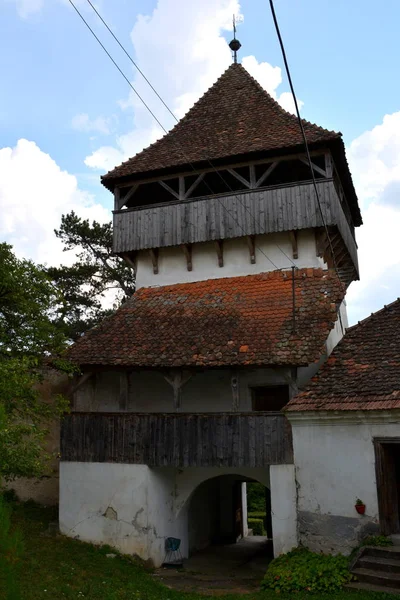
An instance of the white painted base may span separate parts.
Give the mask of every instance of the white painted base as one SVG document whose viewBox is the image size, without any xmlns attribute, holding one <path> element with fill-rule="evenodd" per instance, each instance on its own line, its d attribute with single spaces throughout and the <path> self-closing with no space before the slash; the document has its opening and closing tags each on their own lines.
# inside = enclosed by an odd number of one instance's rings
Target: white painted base
<svg viewBox="0 0 400 600">
<path fill-rule="evenodd" d="M 274 555 L 276 557 L 281 554 L 289 552 L 298 545 L 297 534 L 296 501 L 296 492 L 295 471 L 293 465 L 272 465 L 270 469 L 271 499 Z"/>
<path fill-rule="evenodd" d="M 269 469 L 229 468 L 151 469 L 144 465 L 129 465 L 105 463 L 60 462 L 60 531 L 66 535 L 97 544 L 109 544 L 124 553 L 136 555 L 145 560 L 150 559 L 159 567 L 165 559 L 165 541 L 167 537 L 181 538 L 181 549 L 183 557 L 188 557 L 189 551 L 199 549 L 212 542 L 217 521 L 222 534 L 232 532 L 232 511 L 228 506 L 232 499 L 232 489 L 236 481 L 255 480 L 269 486 Z M 291 525 L 296 516 L 287 512 L 296 508 L 287 500 L 292 492 L 291 485 L 294 467 L 270 467 L 275 487 L 281 486 L 272 497 L 276 519 L 286 519 L 285 527 L 276 523 L 277 547 L 281 553 L 293 545 Z"/>
</svg>

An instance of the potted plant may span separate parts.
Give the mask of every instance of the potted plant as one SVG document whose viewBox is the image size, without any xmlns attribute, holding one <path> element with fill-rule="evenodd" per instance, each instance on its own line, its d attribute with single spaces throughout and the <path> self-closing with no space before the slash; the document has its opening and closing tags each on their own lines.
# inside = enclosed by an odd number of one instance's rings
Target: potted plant
<svg viewBox="0 0 400 600">
<path fill-rule="evenodd" d="M 356 500 L 355 508 L 358 513 L 362 515 L 365 514 L 366 506 L 362 500 L 358 498 Z"/>
</svg>

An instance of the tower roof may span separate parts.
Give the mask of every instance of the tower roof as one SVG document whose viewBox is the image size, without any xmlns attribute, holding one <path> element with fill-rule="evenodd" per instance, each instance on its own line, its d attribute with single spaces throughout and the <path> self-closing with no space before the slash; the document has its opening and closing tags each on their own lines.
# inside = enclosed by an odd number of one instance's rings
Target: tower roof
<svg viewBox="0 0 400 600">
<path fill-rule="evenodd" d="M 238 156 L 255 152 L 275 151 L 298 146 L 303 144 L 297 118 L 283 109 L 256 81 L 241 64 L 232 64 L 217 81 L 195 104 L 173 129 L 156 142 L 112 170 L 102 177 L 103 182 L 108 188 L 118 178 L 206 161 Z M 327 130 L 303 120 L 307 138 L 309 143 L 324 142 L 339 138 L 341 134 Z"/>
<path fill-rule="evenodd" d="M 141 179 L 178 171 L 209 166 L 209 161 L 213 161 L 213 166 L 221 165 L 235 159 L 250 158 L 263 158 L 269 155 L 282 155 L 294 152 L 304 152 L 304 145 L 297 117 L 283 109 L 240 64 L 233 63 L 194 105 L 172 130 L 155 142 L 102 177 L 102 182 L 111 192 L 118 183 L 127 179 Z M 354 224 L 359 226 L 362 222 L 356 195 L 347 163 L 341 134 L 318 126 L 303 119 L 306 136 L 311 149 L 323 146 L 331 148 L 352 211 Z"/>
</svg>

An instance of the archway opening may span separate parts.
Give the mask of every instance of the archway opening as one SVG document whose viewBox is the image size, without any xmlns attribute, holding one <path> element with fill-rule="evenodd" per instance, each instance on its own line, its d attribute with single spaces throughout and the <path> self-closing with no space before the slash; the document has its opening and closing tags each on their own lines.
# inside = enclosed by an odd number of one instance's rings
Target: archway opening
<svg viewBox="0 0 400 600">
<path fill-rule="evenodd" d="M 200 484 L 192 494 L 188 509 L 188 553 L 190 558 L 200 553 L 206 556 L 205 549 L 209 558 L 213 555 L 220 561 L 226 559 L 227 563 L 237 567 L 250 561 L 258 555 L 270 559 L 273 553 L 272 543 L 271 510 L 269 489 L 252 479 L 242 475 L 230 474 L 224 474 L 207 480 Z M 252 515 L 249 520 L 248 511 L 249 502 L 252 510 Z"/>
</svg>

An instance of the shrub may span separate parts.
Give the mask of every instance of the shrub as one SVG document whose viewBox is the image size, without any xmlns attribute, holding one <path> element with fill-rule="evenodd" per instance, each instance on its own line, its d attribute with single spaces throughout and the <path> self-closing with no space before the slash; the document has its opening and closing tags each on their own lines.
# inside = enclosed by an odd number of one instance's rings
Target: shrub
<svg viewBox="0 0 400 600">
<path fill-rule="evenodd" d="M 247 503 L 249 512 L 256 511 L 265 511 L 265 505 L 266 507 L 265 498 L 265 494 L 266 492 L 265 487 L 263 484 L 256 482 L 248 482 L 247 485 Z"/>
<path fill-rule="evenodd" d="M 262 590 L 272 589 L 278 592 L 287 592 L 287 593 L 304 591 L 311 592 L 336 592 L 353 578 L 348 568 L 348 559 L 342 555 L 333 556 L 313 553 L 304 548 L 300 548 L 280 556 L 272 561 L 261 584 Z"/>
<path fill-rule="evenodd" d="M 250 511 L 252 512 L 248 512 L 248 517 L 251 518 L 260 518 L 264 519 L 266 516 L 266 512 L 264 511 Z"/>
<path fill-rule="evenodd" d="M 381 536 L 369 536 L 363 539 L 361 545 L 362 546 L 380 546 L 385 547 L 394 545 L 391 539 L 383 535 L 379 535 Z"/>
<path fill-rule="evenodd" d="M 253 530 L 253 535 L 265 536 L 266 532 L 264 527 L 264 523 L 262 518 L 249 518 L 248 521 L 248 527 Z"/>
</svg>

